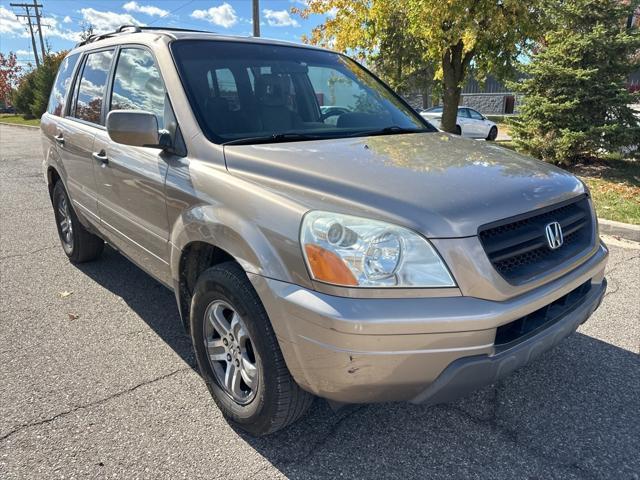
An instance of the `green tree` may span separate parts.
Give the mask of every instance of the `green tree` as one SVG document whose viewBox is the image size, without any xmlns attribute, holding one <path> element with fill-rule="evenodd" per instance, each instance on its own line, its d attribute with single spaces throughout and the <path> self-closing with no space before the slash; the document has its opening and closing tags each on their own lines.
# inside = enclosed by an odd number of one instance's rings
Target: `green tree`
<svg viewBox="0 0 640 480">
<path fill-rule="evenodd" d="M 597 155 L 604 151 L 611 152 L 627 146 L 640 144 L 640 126 L 628 104 L 633 103 L 632 95 L 625 85 L 630 73 L 640 65 L 634 55 L 640 47 L 640 36 L 637 28 L 628 28 L 626 18 L 638 5 L 638 0 L 634 0 L 631 4 L 617 0 L 573 0 L 557 4 L 548 16 L 555 26 L 545 34 L 539 50 L 524 68 L 527 77 L 515 86 L 524 97 L 519 119 L 514 122 L 511 130 L 518 148 L 550 162 L 569 165 L 578 159 Z"/>
<path fill-rule="evenodd" d="M 17 89 L 14 92 L 12 97 L 13 103 L 19 113 L 20 113 L 26 118 L 40 118 L 46 110 L 51 90 L 59 67 L 67 52 L 63 51 L 55 54 L 48 54 L 44 59 L 40 66 L 24 75 L 20 78 Z"/>
<path fill-rule="evenodd" d="M 384 78 L 396 88 L 415 73 L 420 72 L 427 76 L 432 72 L 441 83 L 444 107 L 441 127 L 448 132 L 455 131 L 457 111 L 463 85 L 469 68 L 472 63 L 481 77 L 490 72 L 502 77 L 511 72 L 520 55 L 528 51 L 532 39 L 539 35 L 543 18 L 543 0 L 405 0 L 401 2 L 391 2 L 387 0 L 309 0 L 306 9 L 296 11 L 303 16 L 336 12 L 315 28 L 307 41 L 351 53 L 376 65 L 386 65 Z M 391 72 L 401 61 L 401 67 L 394 76 Z"/>
<path fill-rule="evenodd" d="M 20 77 L 17 88 L 12 92 L 12 102 L 18 113 L 21 113 L 24 118 L 33 118 L 31 111 L 31 103 L 33 102 L 35 87 L 34 88 L 36 71 L 33 70 Z"/>
<path fill-rule="evenodd" d="M 305 9 L 291 9 L 305 18 L 314 13 L 329 13 L 324 23 L 313 30 L 310 37 L 304 36 L 302 40 L 349 53 L 367 64 L 395 90 L 404 93 L 417 89 L 425 93 L 423 97 L 423 106 L 427 106 L 428 98 L 432 88 L 435 69 L 433 63 L 423 55 L 424 48 L 421 44 L 421 39 L 411 34 L 408 29 L 409 21 L 405 5 L 392 2 L 370 1 L 357 0 L 352 2 L 343 0 L 320 1 L 312 0 Z M 338 13 L 334 16 L 330 14 L 334 6 Z"/>
<path fill-rule="evenodd" d="M 33 82 L 34 91 L 32 100 L 30 104 L 30 112 L 33 117 L 40 118 L 47 108 L 49 98 L 55 79 L 59 67 L 67 52 L 63 51 L 55 54 L 49 54 L 45 57 L 43 62 L 40 67 L 35 70 L 35 74 Z"/>
</svg>

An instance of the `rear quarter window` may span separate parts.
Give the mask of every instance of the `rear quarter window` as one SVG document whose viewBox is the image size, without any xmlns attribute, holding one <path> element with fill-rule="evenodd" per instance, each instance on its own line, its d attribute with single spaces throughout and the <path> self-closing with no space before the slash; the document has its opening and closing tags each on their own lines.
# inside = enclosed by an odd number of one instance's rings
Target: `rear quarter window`
<svg viewBox="0 0 640 480">
<path fill-rule="evenodd" d="M 47 110 L 48 113 L 56 116 L 62 116 L 67 96 L 73 77 L 74 70 L 79 58 L 80 54 L 76 53 L 65 58 L 61 64 L 51 92 Z"/>
</svg>

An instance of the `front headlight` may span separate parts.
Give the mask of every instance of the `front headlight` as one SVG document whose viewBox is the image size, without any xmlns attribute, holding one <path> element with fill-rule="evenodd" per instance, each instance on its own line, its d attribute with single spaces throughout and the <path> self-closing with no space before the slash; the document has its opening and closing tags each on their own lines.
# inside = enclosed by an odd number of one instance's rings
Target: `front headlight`
<svg viewBox="0 0 640 480">
<path fill-rule="evenodd" d="M 442 259 L 428 241 L 416 233 L 408 229 L 383 222 L 341 214 L 319 211 L 311 211 L 304 216 L 301 232 L 301 242 L 306 262 L 312 276 L 315 280 L 341 286 L 364 287 L 398 287 L 402 288 L 419 287 L 454 287 L 455 283 Z"/>
</svg>

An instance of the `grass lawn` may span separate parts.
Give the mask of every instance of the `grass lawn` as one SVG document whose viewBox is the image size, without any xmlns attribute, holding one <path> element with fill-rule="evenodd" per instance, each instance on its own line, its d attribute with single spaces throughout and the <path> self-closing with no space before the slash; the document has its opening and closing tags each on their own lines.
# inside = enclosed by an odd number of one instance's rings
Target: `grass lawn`
<svg viewBox="0 0 640 480">
<path fill-rule="evenodd" d="M 0 114 L 0 122 L 7 123 L 22 125 L 40 126 L 40 119 L 33 119 L 25 120 L 21 115 L 7 114 Z"/>
<path fill-rule="evenodd" d="M 640 225 L 640 159 L 611 159 L 594 162 L 584 165 L 577 165 L 569 169 L 581 178 L 590 188 L 597 212 L 599 217 L 622 222 Z"/>
</svg>

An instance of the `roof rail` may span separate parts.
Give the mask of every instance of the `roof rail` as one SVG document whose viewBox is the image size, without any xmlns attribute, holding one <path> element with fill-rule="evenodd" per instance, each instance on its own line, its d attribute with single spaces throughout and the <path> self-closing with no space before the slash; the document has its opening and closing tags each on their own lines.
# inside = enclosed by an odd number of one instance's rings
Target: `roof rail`
<svg viewBox="0 0 640 480">
<path fill-rule="evenodd" d="M 136 33 L 144 31 L 159 31 L 163 30 L 166 31 L 187 32 L 214 33 L 208 31 L 200 30 L 169 27 L 161 27 L 130 25 L 122 25 L 115 30 L 115 31 L 91 35 L 80 42 L 76 44 L 75 48 L 91 43 L 107 38 L 123 34 Z"/>
</svg>

